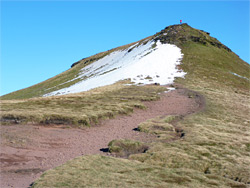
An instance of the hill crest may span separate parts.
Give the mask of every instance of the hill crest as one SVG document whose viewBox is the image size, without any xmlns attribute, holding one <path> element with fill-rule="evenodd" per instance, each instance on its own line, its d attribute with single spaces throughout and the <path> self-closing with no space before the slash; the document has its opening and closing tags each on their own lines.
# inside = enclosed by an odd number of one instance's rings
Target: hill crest
<svg viewBox="0 0 250 188">
<path fill-rule="evenodd" d="M 209 33 L 199 29 L 195 29 L 184 23 L 184 24 L 171 25 L 165 28 L 159 32 L 153 35 L 133 43 L 125 45 L 103 52 L 94 55 L 83 59 L 73 64 L 70 69 L 45 81 L 27 88 L 11 93 L 1 97 L 1 99 L 21 99 L 37 97 L 45 96 L 49 96 L 50 93 L 56 94 L 56 91 L 61 91 L 66 88 L 68 88 L 80 82 L 84 81 L 84 79 L 88 79 L 88 77 L 80 76 L 85 67 L 90 66 L 94 63 L 107 57 L 111 54 L 118 51 L 123 52 L 127 50 L 128 54 L 133 52 L 132 50 L 139 47 L 142 47 L 151 42 L 151 48 L 147 49 L 150 57 L 151 50 L 155 48 L 158 40 L 163 46 L 166 44 L 170 45 L 171 44 L 176 46 L 182 50 L 190 44 L 197 44 L 199 48 L 216 49 L 220 50 L 226 55 L 232 54 L 233 56 L 237 56 L 235 60 L 238 62 L 239 57 L 231 51 L 228 47 L 224 45 L 215 38 L 211 37 Z M 118 68 L 116 66 L 112 69 L 106 70 L 99 74 L 105 74 L 113 72 Z M 241 75 L 241 71 L 233 70 L 228 68 L 227 72 L 232 72 L 244 77 L 247 75 Z M 180 71 L 180 56 L 179 59 L 175 60 L 175 64 Z M 147 75 L 143 77 L 153 78 L 151 75 Z M 151 83 L 157 82 L 157 78 L 154 82 L 154 78 Z M 172 76 L 175 74 L 170 72 L 170 77 Z M 245 61 L 239 60 L 240 63 Z M 136 76 L 140 76 L 139 72 Z M 183 77 L 184 73 L 180 76 Z M 146 52 L 144 55 L 148 55 Z M 157 74 L 153 75 L 156 77 Z M 184 52 L 184 56 L 186 55 Z"/>
</svg>

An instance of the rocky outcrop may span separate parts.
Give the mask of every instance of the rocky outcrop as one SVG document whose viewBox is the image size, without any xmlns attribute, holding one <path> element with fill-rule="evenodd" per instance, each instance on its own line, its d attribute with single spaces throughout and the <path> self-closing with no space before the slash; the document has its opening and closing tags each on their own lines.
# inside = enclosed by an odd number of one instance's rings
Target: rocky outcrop
<svg viewBox="0 0 250 188">
<path fill-rule="evenodd" d="M 203 45 L 207 45 L 209 44 L 219 48 L 222 48 L 230 52 L 231 52 L 231 49 L 221 43 L 216 39 L 210 36 L 210 33 L 207 32 L 202 30 L 195 29 L 191 27 L 187 24 L 177 24 L 179 25 L 174 25 L 167 27 L 158 33 L 155 34 L 155 38 L 154 39 L 155 41 L 159 40 L 163 43 L 167 43 L 174 44 L 180 47 L 185 43 L 190 41 L 202 44 Z"/>
<path fill-rule="evenodd" d="M 82 59 L 72 64 L 71 67 L 72 68 L 78 64 L 81 63 L 88 64 L 98 60 L 104 57 L 108 54 L 110 53 L 110 49 L 109 51 L 103 53 L 97 54 L 96 55 L 85 58 Z"/>
<path fill-rule="evenodd" d="M 71 67 L 72 68 L 76 65 L 80 63 L 80 62 L 85 59 L 87 58 L 83 58 L 83 59 L 72 64 Z"/>
</svg>

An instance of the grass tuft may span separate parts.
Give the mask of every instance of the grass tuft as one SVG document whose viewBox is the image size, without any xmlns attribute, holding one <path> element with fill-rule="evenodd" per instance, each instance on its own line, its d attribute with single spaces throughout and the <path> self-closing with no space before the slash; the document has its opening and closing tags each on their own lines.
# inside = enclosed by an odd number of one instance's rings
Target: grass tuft
<svg viewBox="0 0 250 188">
<path fill-rule="evenodd" d="M 125 157 L 125 158 L 132 154 L 143 153 L 145 153 L 148 149 L 149 147 L 143 143 L 139 142 L 140 141 L 126 140 L 113 140 L 108 144 L 109 148 L 109 152 L 113 154 L 115 154 L 115 156 L 121 157 Z"/>
<path fill-rule="evenodd" d="M 173 120 L 177 118 L 177 116 L 167 116 L 165 117 L 158 117 L 150 119 L 144 122 L 139 124 L 138 129 L 139 131 L 147 133 L 156 135 L 159 138 L 157 139 L 166 140 L 170 140 L 174 139 L 177 135 L 177 133 L 174 126 L 171 123 Z"/>
</svg>

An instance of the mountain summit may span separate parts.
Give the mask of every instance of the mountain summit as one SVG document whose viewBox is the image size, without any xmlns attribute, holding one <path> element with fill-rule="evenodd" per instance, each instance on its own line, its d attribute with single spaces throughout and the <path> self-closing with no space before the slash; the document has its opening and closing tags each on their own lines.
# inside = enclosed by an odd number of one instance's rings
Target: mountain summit
<svg viewBox="0 0 250 188">
<path fill-rule="evenodd" d="M 73 63 L 70 69 L 56 76 L 45 81 L 25 89 L 17 91 L 1 97 L 3 99 L 20 99 L 45 96 L 60 95 L 80 92 L 89 90 L 98 87 L 112 84 L 118 81 L 127 79 L 131 81 L 132 84 L 152 84 L 156 83 L 161 85 L 173 83 L 176 77 L 184 77 L 186 72 L 181 69 L 181 63 L 183 56 L 182 50 L 192 43 L 208 49 L 213 48 L 234 54 L 231 50 L 216 39 L 211 37 L 209 33 L 202 30 L 195 29 L 186 24 L 179 24 L 167 27 L 154 35 L 148 37 L 137 42 L 115 48 L 83 59 L 77 62 Z"/>
<path fill-rule="evenodd" d="M 1 100 L 0 122 L 11 126 L 2 126 L 1 137 L 7 141 L 1 142 L 11 149 L 10 153 L 4 154 L 3 167 L 13 154 L 14 147 L 25 148 L 24 152 L 17 152 L 13 160 L 27 152 L 27 144 L 34 148 L 39 136 L 42 144 L 37 146 L 39 156 L 49 146 L 55 156 L 54 160 L 48 155 L 48 163 L 59 164 L 58 161 L 68 159 L 68 154 L 72 152 L 79 157 L 44 173 L 31 187 L 35 187 L 112 187 L 190 187 L 194 188 L 207 187 L 249 187 L 250 181 L 249 155 L 250 147 L 249 104 L 249 92 L 250 66 L 224 45 L 207 32 L 193 28 L 186 24 L 170 26 L 155 34 L 139 41 L 112 49 L 83 59 L 73 64 L 72 68 L 56 76 L 34 86 L 1 97 L 1 99 L 24 99 L 22 100 Z M 139 110 L 131 116 L 139 116 L 129 120 L 122 117 L 115 120 L 113 125 L 100 123 L 101 120 L 114 118 L 118 115 L 124 115 L 131 114 L 135 108 L 145 109 L 147 105 L 156 107 L 146 110 Z M 129 159 L 124 159 L 99 155 L 91 155 L 84 156 L 86 147 L 91 149 L 91 154 L 94 147 L 98 153 L 108 149 L 100 147 L 106 147 L 117 156 L 124 156 Z M 15 174 L 23 178 L 20 174 L 24 169 L 25 175 L 32 163 L 28 162 L 29 166 L 15 165 L 24 168 L 16 170 L 11 166 L 2 172 Z M 40 130 L 29 125 L 59 125 L 60 129 Z M 137 136 L 142 132 L 146 133 L 145 142 L 130 140 L 133 133 Z M 68 127 L 82 127 L 96 125 L 96 129 L 75 130 L 70 135 Z M 153 83 L 167 84 L 173 83 L 174 91 L 163 93 L 168 89 Z M 48 166 L 34 158 L 41 167 L 34 169 L 43 169 Z M 74 94 L 70 94 L 90 89 L 100 87 L 89 91 Z M 73 145 L 80 143 L 69 150 L 69 142 Z M 124 137 L 111 131 L 113 129 L 118 133 L 123 133 Z M 95 135 L 88 139 L 91 130 Z M 66 133 L 62 137 L 58 136 L 62 131 Z M 159 99 L 155 104 L 148 102 Z M 65 146 L 66 152 L 62 152 L 61 148 Z M 120 118 L 124 124 L 117 123 Z M 99 140 L 100 144 L 96 144 L 95 140 Z M 74 137 L 77 131 L 79 136 Z M 12 124 L 21 124 L 16 126 Z"/>
<path fill-rule="evenodd" d="M 206 32 L 202 30 L 198 30 L 191 27 L 187 24 L 181 24 L 179 25 L 175 25 L 167 27 L 158 33 L 157 33 L 155 38 L 154 39 L 155 41 L 160 40 L 161 43 L 166 44 L 164 43 L 174 44 L 180 47 L 185 43 L 190 41 L 199 43 L 205 45 L 206 45 L 210 44 L 219 48 L 221 48 L 225 49 L 231 53 L 231 49 L 224 45 L 216 39 L 210 36 L 210 33 Z"/>
</svg>

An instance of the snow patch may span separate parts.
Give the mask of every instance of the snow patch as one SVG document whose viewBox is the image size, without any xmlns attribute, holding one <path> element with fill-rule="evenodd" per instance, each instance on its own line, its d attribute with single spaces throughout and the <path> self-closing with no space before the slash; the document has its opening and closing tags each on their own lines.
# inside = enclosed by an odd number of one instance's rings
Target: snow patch
<svg viewBox="0 0 250 188">
<path fill-rule="evenodd" d="M 174 82 L 175 77 L 184 77 L 186 73 L 176 67 L 181 63 L 182 56 L 181 49 L 174 45 L 170 44 L 162 44 L 159 40 L 156 44 L 156 47 L 152 48 L 152 45 L 156 42 L 150 41 L 145 44 L 140 45 L 136 44 L 127 49 L 113 52 L 101 59 L 81 69 L 80 74 L 74 80 L 79 78 L 82 80 L 77 83 L 69 87 L 58 90 L 44 95 L 44 96 L 61 95 L 71 93 L 76 93 L 89 90 L 98 87 L 112 84 L 118 81 L 126 79 L 130 79 L 135 84 L 149 84 L 158 83 L 162 85 L 170 84 Z"/>
<path fill-rule="evenodd" d="M 249 80 L 248 78 L 237 74 L 236 73 L 230 72 L 232 74 L 238 77 Z"/>
<path fill-rule="evenodd" d="M 167 93 L 172 91 L 176 89 L 173 87 L 167 87 L 168 90 L 164 92 Z"/>
</svg>

